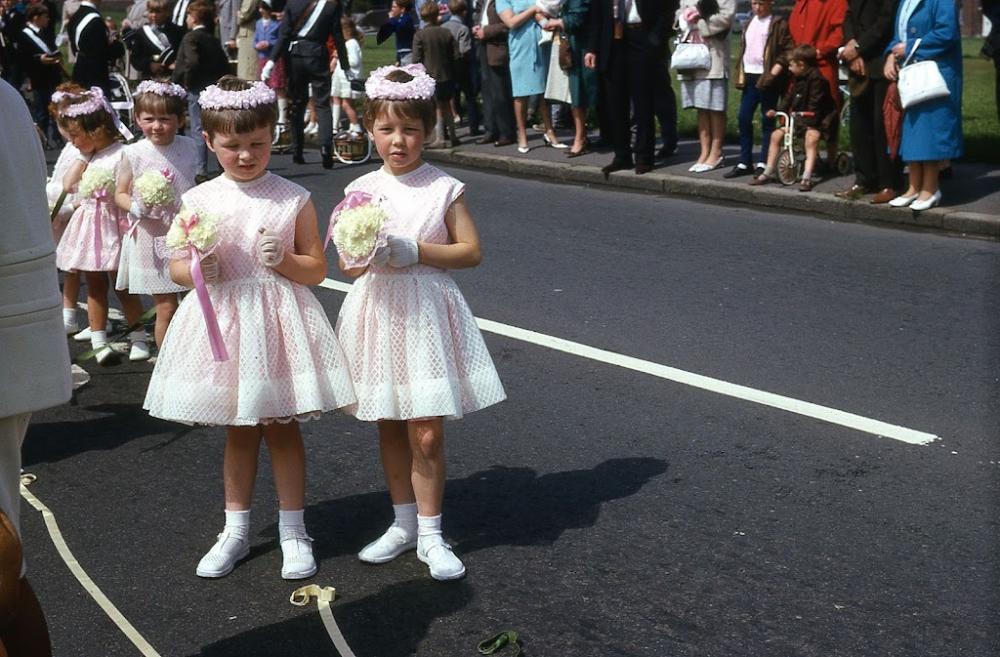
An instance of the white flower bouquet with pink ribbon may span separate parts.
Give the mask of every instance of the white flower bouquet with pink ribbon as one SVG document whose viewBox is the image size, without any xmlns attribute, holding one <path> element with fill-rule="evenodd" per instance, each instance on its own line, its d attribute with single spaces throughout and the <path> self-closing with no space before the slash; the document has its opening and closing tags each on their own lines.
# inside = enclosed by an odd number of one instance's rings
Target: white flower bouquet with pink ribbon
<svg viewBox="0 0 1000 657">
<path fill-rule="evenodd" d="M 386 245 L 387 236 L 385 226 L 387 218 L 386 213 L 378 203 L 374 202 L 369 193 L 355 191 L 349 193 L 341 203 L 337 205 L 331 215 L 329 227 L 324 249 L 332 238 L 340 256 L 349 268 L 368 266 L 378 248 Z"/>
<path fill-rule="evenodd" d="M 99 226 L 102 221 L 105 212 L 112 212 L 114 207 L 113 200 L 116 182 L 114 172 L 108 169 L 99 167 L 89 167 L 84 171 L 78 186 L 79 195 L 84 199 L 93 199 L 96 205 L 94 217 L 95 223 Z M 94 233 L 94 247 L 96 259 L 100 259 L 103 251 L 102 231 L 98 228 Z"/>
<path fill-rule="evenodd" d="M 176 210 L 177 198 L 176 191 L 173 184 L 175 175 L 168 167 L 161 170 L 148 170 L 138 177 L 133 185 L 140 201 L 150 214 L 156 217 L 165 219 Z"/>
<path fill-rule="evenodd" d="M 201 259 L 211 253 L 219 241 L 217 226 L 218 219 L 210 213 L 198 212 L 182 207 L 180 211 L 174 218 L 166 236 L 166 245 L 175 252 L 187 250 L 191 259 L 191 274 L 195 287 L 196 293 L 204 315 L 214 360 L 218 362 L 226 361 L 229 357 L 223 341 L 217 318 L 201 270 Z"/>
</svg>

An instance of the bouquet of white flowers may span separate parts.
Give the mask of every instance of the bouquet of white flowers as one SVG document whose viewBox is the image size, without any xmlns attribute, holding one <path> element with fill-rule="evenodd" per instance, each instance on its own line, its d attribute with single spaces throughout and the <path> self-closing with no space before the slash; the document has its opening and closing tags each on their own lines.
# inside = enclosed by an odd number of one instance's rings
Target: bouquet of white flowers
<svg viewBox="0 0 1000 657">
<path fill-rule="evenodd" d="M 83 198 L 87 198 L 91 197 L 98 198 L 108 198 L 113 196 L 115 188 L 115 177 L 113 172 L 109 169 L 97 167 L 88 167 L 84 172 L 79 184 L 79 192 Z"/>
<path fill-rule="evenodd" d="M 336 207 L 332 215 L 330 231 L 338 252 L 348 267 L 362 267 L 368 265 L 377 249 L 386 244 L 385 224 L 388 217 L 382 207 L 373 201 L 371 195 L 361 192 L 351 192 L 345 200 Z"/>
<path fill-rule="evenodd" d="M 186 208 L 181 208 L 180 212 L 175 216 L 166 236 L 166 245 L 173 250 L 178 250 L 192 247 L 204 255 L 218 243 L 217 219 L 214 215 L 202 212 L 194 212 Z"/>
<path fill-rule="evenodd" d="M 134 187 L 142 204 L 150 210 L 167 211 L 173 210 L 176 203 L 176 193 L 173 185 L 174 173 L 168 169 L 159 170 L 147 170 L 135 180 Z"/>
</svg>

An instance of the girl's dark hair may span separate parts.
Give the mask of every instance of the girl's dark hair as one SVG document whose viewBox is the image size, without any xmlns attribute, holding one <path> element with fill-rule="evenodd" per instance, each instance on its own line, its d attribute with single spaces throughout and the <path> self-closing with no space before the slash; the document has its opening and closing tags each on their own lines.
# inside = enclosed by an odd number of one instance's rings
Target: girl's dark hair
<svg viewBox="0 0 1000 657">
<path fill-rule="evenodd" d="M 188 6 L 187 14 L 193 14 L 197 23 L 204 26 L 209 27 L 214 26 L 216 15 L 216 10 L 214 4 L 200 0 L 196 0 Z"/>
<path fill-rule="evenodd" d="M 78 95 L 62 98 L 56 105 L 54 114 L 56 118 L 57 124 L 65 130 L 70 131 L 75 129 L 89 135 L 94 135 L 103 131 L 112 140 L 118 139 L 120 135 L 112 116 L 103 106 L 91 112 L 74 116 L 65 116 L 65 110 L 74 105 L 90 100 L 89 96 Z M 82 89 L 79 93 L 84 93 Z"/>
<path fill-rule="evenodd" d="M 392 0 L 396 4 L 406 12 L 410 11 L 414 5 L 414 0 Z"/>
<path fill-rule="evenodd" d="M 795 47 L 790 51 L 787 57 L 788 61 L 798 61 L 804 64 L 808 67 L 813 67 L 817 65 L 817 52 L 814 46 L 806 44 L 802 44 Z"/>
<path fill-rule="evenodd" d="M 379 117 L 387 115 L 408 120 L 418 120 L 422 123 L 425 134 L 429 134 L 433 131 L 436 121 L 436 108 L 434 99 L 417 99 L 395 100 L 374 98 L 367 100 L 364 113 L 364 121 L 369 130 L 373 129 L 376 121 Z M 395 70 L 386 75 L 386 79 L 395 82 L 406 83 L 414 80 L 413 76 L 402 70 Z"/>
<path fill-rule="evenodd" d="M 171 95 L 162 95 L 149 92 L 136 95 L 134 100 L 135 108 L 135 114 L 145 113 L 154 114 L 172 114 L 177 116 L 179 121 L 183 121 L 186 114 L 187 106 L 186 100 L 177 96 Z"/>
<path fill-rule="evenodd" d="M 364 44 L 364 36 L 363 31 L 359 30 L 354 20 L 347 16 L 343 16 L 341 19 L 341 27 L 343 32 L 359 42 L 360 46 Z M 342 65 L 342 68 L 346 69 L 346 66 Z"/>
<path fill-rule="evenodd" d="M 230 134 L 239 134 L 252 132 L 265 126 L 272 131 L 277 121 L 277 103 L 272 103 L 244 109 L 223 109 L 217 110 L 201 109 L 201 120 L 202 128 L 208 135 L 210 139 L 217 133 Z M 252 88 L 252 83 L 232 75 L 226 75 L 219 79 L 216 84 L 224 91 L 244 91 Z"/>
<path fill-rule="evenodd" d="M 39 15 L 48 15 L 49 12 L 46 6 L 42 4 L 29 5 L 25 12 L 25 18 L 29 22 Z"/>
</svg>

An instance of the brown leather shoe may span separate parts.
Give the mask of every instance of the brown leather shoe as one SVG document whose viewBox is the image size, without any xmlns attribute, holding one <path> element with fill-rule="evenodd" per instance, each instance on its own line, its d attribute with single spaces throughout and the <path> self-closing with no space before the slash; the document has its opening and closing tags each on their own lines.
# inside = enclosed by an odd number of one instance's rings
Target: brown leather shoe
<svg viewBox="0 0 1000 657">
<path fill-rule="evenodd" d="M 503 147 L 515 144 L 515 140 L 504 137 L 506 138 L 501 138 L 494 142 L 494 147 Z"/>
<path fill-rule="evenodd" d="M 635 167 L 635 171 L 636 175 L 642 175 L 651 172 L 653 169 L 653 165 L 646 163 L 636 163 Z"/>
<path fill-rule="evenodd" d="M 898 195 L 896 191 L 891 188 L 884 188 L 877 192 L 870 202 L 872 204 L 883 204 L 887 203 Z"/>
<path fill-rule="evenodd" d="M 763 185 L 777 182 L 777 177 L 772 174 L 763 174 L 762 174 L 754 178 L 749 184 L 752 186 L 759 186 Z"/>
<path fill-rule="evenodd" d="M 856 184 L 848 189 L 837 192 L 834 195 L 839 198 L 852 201 L 856 201 L 863 197 L 868 191 L 864 186 Z"/>
</svg>

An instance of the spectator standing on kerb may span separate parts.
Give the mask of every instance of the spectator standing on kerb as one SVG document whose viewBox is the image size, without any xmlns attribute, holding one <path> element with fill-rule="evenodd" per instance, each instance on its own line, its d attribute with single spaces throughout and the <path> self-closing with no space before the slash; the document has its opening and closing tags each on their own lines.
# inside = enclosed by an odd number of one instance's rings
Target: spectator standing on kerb
<svg viewBox="0 0 1000 657">
<path fill-rule="evenodd" d="M 413 9 L 413 0 L 393 0 L 388 16 L 388 20 L 380 28 L 376 37 L 376 44 L 380 45 L 391 35 L 395 35 L 396 60 L 397 66 L 404 66 L 412 63 L 412 43 L 416 28 L 416 20 Z"/>
<path fill-rule="evenodd" d="M 984 0 L 982 5 L 983 13 L 991 22 L 991 30 L 982 48 L 982 54 L 993 61 L 996 70 L 995 87 L 995 99 L 998 121 L 1000 121 L 1000 0 Z"/>
<path fill-rule="evenodd" d="M 38 3 L 29 6 L 26 11 L 27 23 L 21 32 L 17 46 L 22 68 L 31 84 L 33 101 L 31 106 L 32 116 L 36 124 L 42 132 L 47 142 L 56 143 L 61 141 L 55 126 L 50 120 L 48 106 L 54 91 L 62 77 L 62 57 L 56 46 L 54 37 L 44 29 L 49 26 L 51 19 L 49 12 L 45 5 Z"/>
<path fill-rule="evenodd" d="M 515 143 L 515 122 L 513 112 L 512 86 L 509 65 L 508 28 L 500 18 L 494 0 L 476 0 L 474 16 L 473 34 L 477 43 L 482 87 L 485 135 L 476 140 L 477 144 L 494 143 L 498 148 Z"/>
<path fill-rule="evenodd" d="M 84 0 L 67 27 L 71 48 L 77 59 L 72 76 L 73 81 L 88 89 L 93 86 L 101 87 L 106 97 L 110 95 L 110 82 L 109 67 L 111 62 L 124 55 L 124 47 L 117 37 L 113 39 L 99 11 L 101 0 Z"/>
<path fill-rule="evenodd" d="M 856 201 L 866 193 L 875 192 L 872 204 L 886 203 L 896 196 L 901 185 L 901 166 L 889 157 L 882 110 L 889 83 L 883 73 L 884 63 L 883 54 L 893 35 L 895 17 L 898 0 L 849 0 L 843 26 L 844 43 L 840 58 L 849 67 L 850 95 L 850 139 L 855 171 L 855 181 L 851 188 L 837 193 L 839 197 Z"/>
<path fill-rule="evenodd" d="M 219 36 L 229 60 L 234 60 L 237 56 L 237 35 L 240 17 L 240 0 L 216 0 L 216 7 L 218 18 Z"/>
<path fill-rule="evenodd" d="M 238 26 L 236 41 L 237 41 L 237 76 L 245 80 L 253 80 L 258 78 L 259 74 L 257 41 L 255 37 L 256 24 L 259 17 L 259 0 L 242 0 L 239 7 Z"/>
<path fill-rule="evenodd" d="M 460 60 L 456 68 L 456 91 L 453 103 L 453 112 L 457 118 L 461 110 L 460 95 L 464 99 L 465 116 L 470 136 L 477 136 L 483 133 L 480 129 L 481 117 L 477 101 L 478 91 L 477 71 L 475 53 L 472 46 L 472 33 L 466 22 L 468 11 L 466 0 L 449 0 L 450 17 L 441 24 L 451 32 L 457 43 Z"/>
<path fill-rule="evenodd" d="M 459 142 L 456 132 L 455 118 L 451 110 L 451 103 L 455 93 L 455 73 L 459 63 L 459 53 L 458 44 L 451 32 L 439 24 L 439 9 L 436 3 L 427 1 L 420 8 L 422 22 L 427 25 L 416 32 L 413 43 L 413 64 L 423 64 L 427 72 L 435 81 L 435 101 L 437 109 L 437 119 L 433 136 L 426 148 L 443 148 L 449 146 L 457 146 Z"/>
</svg>

